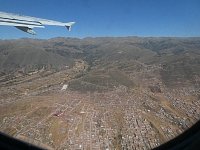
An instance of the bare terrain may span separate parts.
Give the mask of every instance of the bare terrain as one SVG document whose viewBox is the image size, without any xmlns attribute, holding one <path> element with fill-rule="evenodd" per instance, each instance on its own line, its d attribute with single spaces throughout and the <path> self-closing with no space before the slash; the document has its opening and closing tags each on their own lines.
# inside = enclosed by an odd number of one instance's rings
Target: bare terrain
<svg viewBox="0 0 200 150">
<path fill-rule="evenodd" d="M 125 37 L 123 38 L 87 38 L 83 39 L 67 38 L 58 38 L 46 40 L 21 39 L 17 40 L 0 40 L 0 131 L 17 138 L 39 146 L 45 149 L 53 149 L 62 150 L 66 149 L 79 150 L 88 149 L 95 150 L 103 149 L 107 150 L 136 149 L 152 149 L 182 133 L 200 119 L 200 38 L 151 38 Z"/>
</svg>

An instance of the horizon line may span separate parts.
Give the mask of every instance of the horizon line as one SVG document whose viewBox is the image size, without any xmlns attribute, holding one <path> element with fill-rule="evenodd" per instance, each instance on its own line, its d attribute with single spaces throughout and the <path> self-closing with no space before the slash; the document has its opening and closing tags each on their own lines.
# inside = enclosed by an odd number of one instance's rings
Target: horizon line
<svg viewBox="0 0 200 150">
<path fill-rule="evenodd" d="M 79 37 L 71 36 L 67 37 L 61 36 L 63 37 L 56 36 L 58 37 L 46 38 L 35 38 L 29 37 L 13 38 L 0 38 L 0 40 L 16 40 L 25 39 L 40 40 L 48 40 L 61 38 L 64 39 L 81 39 L 79 40 L 83 39 L 94 38 L 92 39 L 99 38 L 200 38 L 200 36 L 135 36 L 128 35 L 126 36 L 93 36 Z"/>
</svg>

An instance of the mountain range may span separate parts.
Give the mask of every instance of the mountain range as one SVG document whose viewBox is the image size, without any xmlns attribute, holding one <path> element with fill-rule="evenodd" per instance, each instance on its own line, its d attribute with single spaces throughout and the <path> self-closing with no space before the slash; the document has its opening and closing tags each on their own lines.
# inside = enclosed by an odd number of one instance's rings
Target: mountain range
<svg viewBox="0 0 200 150">
<path fill-rule="evenodd" d="M 77 60 L 83 61 L 87 66 L 86 70 L 80 72 L 70 83 L 72 89 L 77 90 L 106 90 L 121 85 L 131 88 L 132 87 L 139 87 L 146 84 L 148 82 L 153 82 L 154 87 L 161 85 L 171 88 L 190 86 L 199 87 L 200 79 L 200 38 L 181 38 L 159 37 L 99 37 L 95 38 L 86 38 L 82 39 L 74 38 L 55 38 L 46 40 L 34 39 L 1 40 L 0 41 L 0 69 L 1 75 L 10 74 L 20 71 L 25 74 L 38 70 L 44 69 L 45 70 L 53 70 L 57 71 L 66 69 L 66 67 L 71 68 L 76 64 Z"/>
</svg>

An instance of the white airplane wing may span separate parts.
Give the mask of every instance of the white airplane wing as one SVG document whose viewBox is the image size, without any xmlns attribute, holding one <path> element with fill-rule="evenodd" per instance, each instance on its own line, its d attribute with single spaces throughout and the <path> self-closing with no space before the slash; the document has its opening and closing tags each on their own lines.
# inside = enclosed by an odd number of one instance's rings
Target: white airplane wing
<svg viewBox="0 0 200 150">
<path fill-rule="evenodd" d="M 11 26 L 13 26 L 23 31 L 34 35 L 35 34 L 37 33 L 32 29 L 36 27 L 43 28 L 44 28 L 44 25 L 51 25 L 60 26 L 64 26 L 70 31 L 73 24 L 75 24 L 75 22 L 72 22 L 64 23 L 56 21 L 44 19 L 32 17 L 27 16 L 23 16 L 9 13 L 1 12 L 0 13 L 0 25 Z"/>
</svg>

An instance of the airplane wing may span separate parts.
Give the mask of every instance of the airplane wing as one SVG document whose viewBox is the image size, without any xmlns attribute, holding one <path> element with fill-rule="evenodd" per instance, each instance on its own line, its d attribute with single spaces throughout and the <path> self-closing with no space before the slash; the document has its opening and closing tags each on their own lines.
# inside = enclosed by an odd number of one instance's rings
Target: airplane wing
<svg viewBox="0 0 200 150">
<path fill-rule="evenodd" d="M 20 30 L 21 30 L 30 34 L 36 34 L 33 28 L 37 27 L 40 28 L 44 28 L 44 25 L 51 25 L 60 26 L 64 26 L 70 31 L 73 24 L 75 24 L 75 22 L 70 22 L 66 23 L 50 20 L 38 18 L 26 16 L 18 15 L 9 13 L 1 12 L 0 13 L 0 25 L 9 26 L 13 26 Z"/>
</svg>

